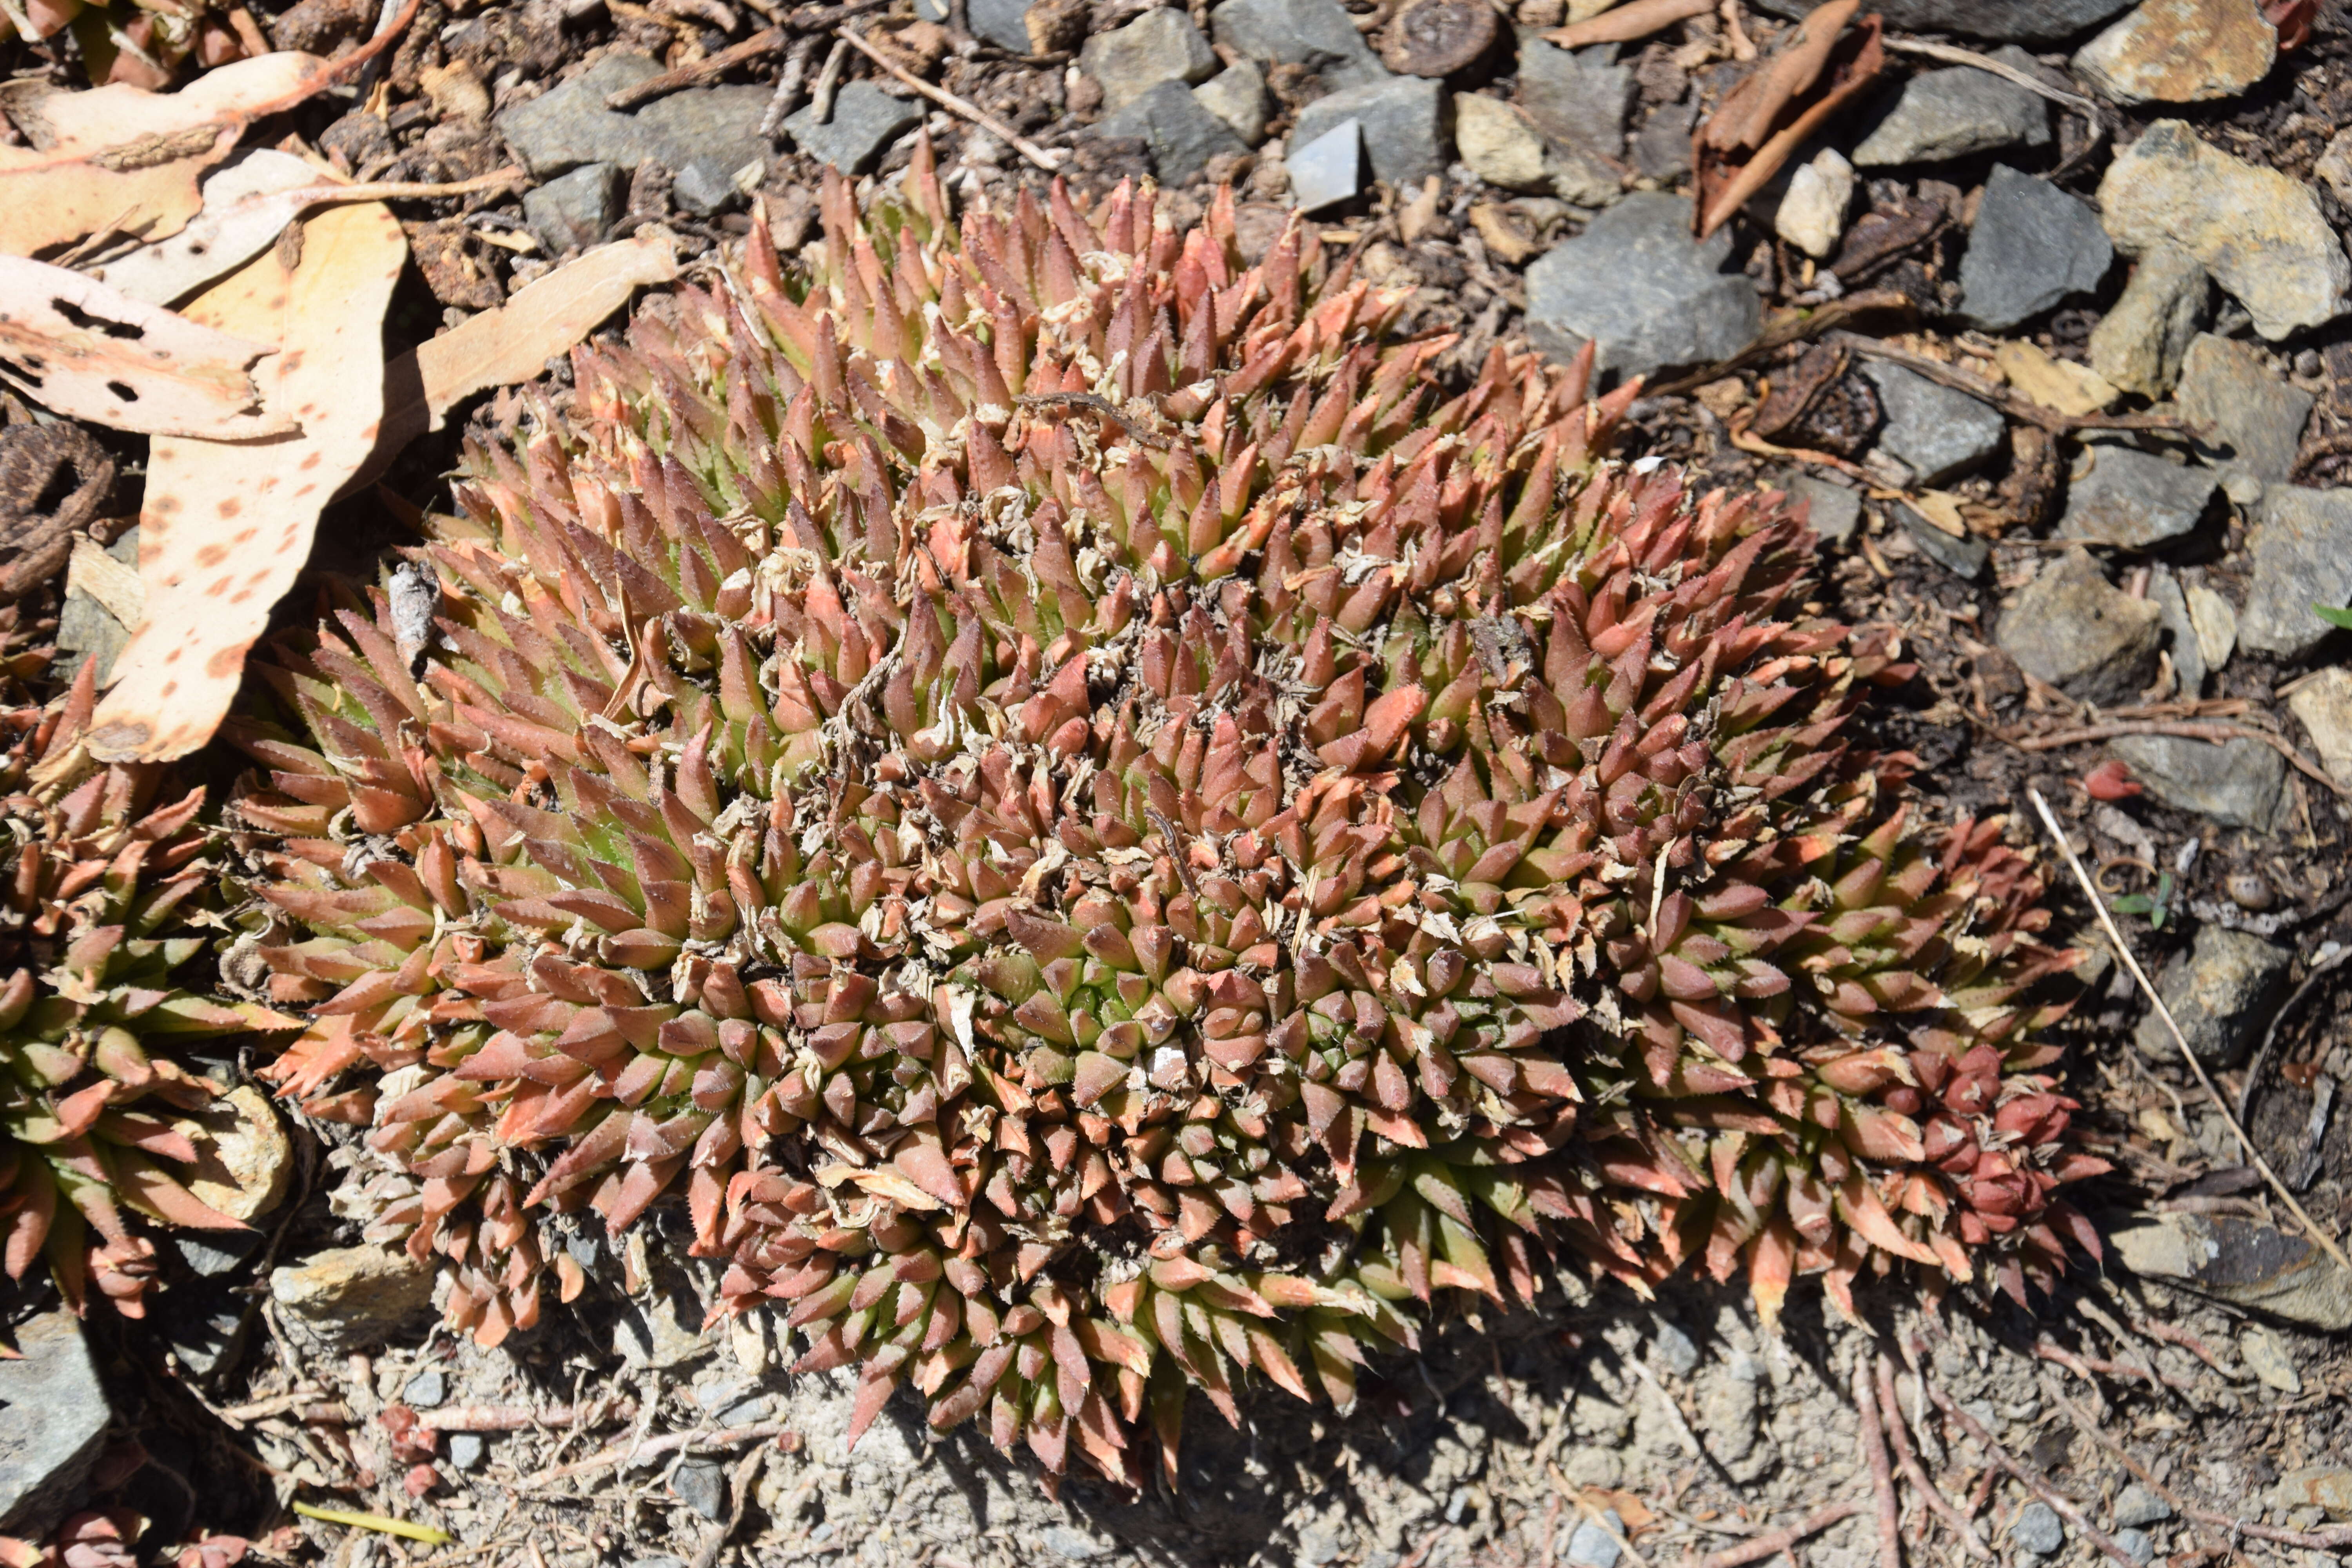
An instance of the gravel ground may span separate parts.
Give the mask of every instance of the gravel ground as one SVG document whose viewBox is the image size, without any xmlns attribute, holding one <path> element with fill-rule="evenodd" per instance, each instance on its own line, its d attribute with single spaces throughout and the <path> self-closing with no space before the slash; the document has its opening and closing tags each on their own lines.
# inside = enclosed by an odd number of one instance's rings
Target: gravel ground
<svg viewBox="0 0 2352 1568">
<path fill-rule="evenodd" d="M 2277 1540 L 2352 1519 L 2345 1321 L 2177 1289 L 2114 1258 L 2032 1308 L 1873 1284 L 1850 1324 L 1801 1288 L 1777 1338 L 1760 1333 L 1743 1293 L 1678 1285 L 1651 1302 L 1563 1276 L 1541 1312 L 1445 1320 L 1419 1357 L 1384 1364 L 1346 1420 L 1271 1394 L 1245 1401 L 1239 1431 L 1196 1405 L 1177 1481 L 1137 1498 L 1075 1478 L 1055 1497 L 968 1429 L 937 1441 L 904 1393 L 851 1453 L 846 1383 L 785 1374 L 776 1339 L 758 1323 L 701 1332 L 680 1215 L 657 1208 L 623 1258 L 582 1237 L 589 1291 L 496 1352 L 436 1331 L 424 1280 L 374 1266 L 330 1196 L 347 1155 L 297 1131 L 297 1191 L 258 1247 L 236 1257 L 184 1248 L 147 1322 L 89 1321 L 116 1441 L 79 1501 L 142 1512 L 151 1546 L 213 1531 L 251 1538 L 255 1560 L 375 1563 L 830 1563 L 1538 1564 L 1644 1568 L 1727 1552 L 1840 1502 L 1861 1508 L 1787 1549 L 1798 1564 L 1854 1568 L 1880 1555 L 1853 1378 L 1886 1354 L 1919 1460 L 2000 1560 L 2027 1565 L 2101 1560 L 2089 1531 L 2053 1512 L 1932 1401 L 1931 1384 L 2134 1557 L 2322 1568 L 2352 1553 Z M 2343 601 L 2352 526 L 2332 510 L 2352 452 L 2352 331 L 2333 312 L 2266 336 L 2272 294 L 2341 251 L 2352 178 L 2352 38 L 2330 0 L 2304 42 L 2248 80 L 2191 102 L 2116 100 L 2126 49 L 2075 56 L 2106 19 L 2029 43 L 2022 65 L 2095 113 L 2046 102 L 2041 139 L 1864 168 L 1816 259 L 1771 185 L 1729 225 L 1726 261 L 1782 345 L 1725 363 L 1658 362 L 1622 455 L 1684 462 L 1725 486 L 1811 484 L 1818 520 L 1848 520 L 1822 553 L 1821 597 L 1833 615 L 1897 625 L 1922 675 L 1869 717 L 1880 745 L 1913 752 L 1938 816 L 2015 808 L 2032 786 L 2053 801 L 2152 973 L 2196 969 L 2226 933 L 2263 941 L 2279 957 L 2264 994 L 2222 1017 L 2216 1084 L 2323 1229 L 2352 1218 L 2352 1134 L 2328 1107 L 2352 1069 L 2338 955 L 2352 941 L 2344 863 L 2352 749 L 2342 634 L 2264 635 L 2259 532 L 2305 505 L 2334 530 L 2286 585 Z M 372 98 L 306 106 L 282 130 L 364 180 L 464 180 L 513 161 L 517 111 L 625 56 L 689 65 L 760 26 L 729 5 L 427 1 Z M 2276 200 L 2308 204 L 2323 243 L 2217 279 L 2184 379 L 2052 413 L 2124 332 L 2149 258 L 2100 258 L 2099 221 L 2009 268 L 2021 287 L 2075 275 L 2076 286 L 1996 331 L 1986 321 L 2004 165 L 2116 230 L 2132 206 L 2130 155 L 2166 120 L 2242 162 L 2224 226 Z M 1139 0 L 1042 0 L 1024 50 L 989 41 L 980 0 L 959 0 L 943 28 L 898 0 L 859 15 L 908 67 L 1000 123 L 994 132 L 929 102 L 900 111 L 859 189 L 887 189 L 928 129 L 950 189 L 968 199 L 1044 181 L 1003 132 L 1056 153 L 1082 198 L 1152 170 L 1167 150 L 1122 128 L 1080 46 L 1141 16 Z M 1552 135 L 1538 191 L 1512 190 L 1444 158 L 1429 182 L 1376 183 L 1316 215 L 1374 281 L 1414 289 L 1407 329 L 1462 335 L 1438 371 L 1459 379 L 1500 339 L 1559 331 L 1541 258 L 1571 243 L 1604 284 L 1634 287 L 1647 265 L 1610 237 L 1633 207 L 1571 203 Z M 2143 1000 L 2068 891 L 2059 917 L 2096 949 L 2065 1035 L 2093 1146 L 2116 1163 L 2085 1204 L 2104 1232 L 2186 1216 L 2297 1232 L 2168 1041 L 2143 1033 Z M 1791 26 L 1734 3 L 1622 47 L 1623 110 L 1597 155 L 1611 194 L 1688 191 L 1688 136 Z M 560 263 L 544 195 L 488 195 L 401 207 L 416 257 L 386 330 L 415 342 Z M 660 221 L 698 255 L 735 243 L 762 216 L 788 257 L 813 237 L 820 162 L 784 140 L 710 203 L 656 157 L 613 170 L 587 239 Z M 1300 65 L 1273 65 L 1262 142 L 1223 147 L 1162 199 L 1180 222 L 1232 179 L 1246 242 L 1270 242 L 1292 198 L 1293 130 L 1333 84 Z M 1538 103 L 1539 53 L 1502 37 L 1444 86 L 1499 102 Z M 400 524 L 368 499 L 331 512 L 315 567 L 364 570 Z M 366 27 L 369 7 L 303 3 L 261 22 L 276 43 L 331 52 Z M 281 1511 L 320 1495 L 449 1532 L 444 1547 Z M 1888 27 L 1988 53 L 1962 5 L 1890 5 Z M 406 453 L 385 488 L 435 505 L 461 429 Z M 1913 1563 L 1964 1560 L 1968 1549 L 1906 1489 L 1901 1529 Z M 2159 540 L 2084 533 L 2078 502 L 2112 482 L 2128 527 L 2184 525 Z M 1827 122 L 1819 144 L 1858 155 L 1885 112 L 1873 91 Z M 2256 6 L 2149 0 L 2139 10 L 2180 36 L 2214 12 L 2242 29 Z M 2182 761 L 2146 730 L 2234 724 L 2242 742 Z M 2075 634 L 2113 599 L 2160 630 L 2088 648 Z M 74 79 L 68 52 L 5 42 L 0 68 Z M 1921 447 L 1976 421 L 1983 448 L 1946 479 Z M 815 82 L 840 9 L 784 18 L 819 44 L 800 67 Z M 791 50 L 723 75 L 763 97 Z M 501 394 L 475 411 L 477 430 L 512 428 L 521 404 Z M 1885 79 L 1917 83 L 1949 62 L 1898 52 Z M 2270 1540 L 2179 1517 L 2174 1505 L 2268 1526 Z M 2112 747 L 2144 794 L 2094 788 Z M 2095 542 L 2089 574 L 2065 590 L 2068 538 Z M 1527 0 L 1516 21 L 1556 25 L 1560 0 Z M 1959 382 L 1960 410 L 1901 406 Z M 2117 441 L 2141 443 L 2167 473 L 2113 458 Z M 2208 44 L 2196 68 L 2225 77 L 2231 49 Z M 2086 442 L 2087 425 L 2156 422 Z M 2216 602 L 2240 636 L 2214 640 Z"/>
</svg>

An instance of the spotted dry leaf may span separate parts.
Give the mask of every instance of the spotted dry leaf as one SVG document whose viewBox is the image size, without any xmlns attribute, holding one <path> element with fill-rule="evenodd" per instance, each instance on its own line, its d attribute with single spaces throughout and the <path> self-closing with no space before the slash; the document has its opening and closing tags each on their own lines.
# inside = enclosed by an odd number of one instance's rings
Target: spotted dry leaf
<svg viewBox="0 0 2352 1568">
<path fill-rule="evenodd" d="M 76 92 L 43 85 L 0 93 L 0 108 L 25 135 L 29 146 L 0 146 L 0 253 L 28 256 L 99 233 L 116 231 L 153 239 L 176 232 L 203 206 L 198 184 L 204 172 L 229 153 L 254 114 L 306 98 L 331 68 L 316 56 L 289 50 L 239 61 L 207 71 L 176 93 L 156 93 L 120 84 Z"/>
<path fill-rule="evenodd" d="M 89 749 L 105 761 L 161 761 L 192 752 L 209 740 L 234 698 L 247 650 L 307 560 L 320 510 L 374 447 L 383 405 L 383 321 L 407 250 L 398 224 L 381 203 L 334 208 L 307 221 L 299 259 L 290 271 L 273 249 L 191 302 L 187 314 L 211 325 L 281 343 L 264 375 L 268 405 L 301 422 L 299 433 L 256 442 L 228 443 L 165 438 L 153 443 L 142 521 L 139 571 L 147 591 L 147 614 L 116 664 L 116 682 L 94 714 Z"/>
<path fill-rule="evenodd" d="M 214 329 L 167 310 L 128 298 L 84 274 L 17 257 L 0 256 L 0 379 L 56 413 L 116 428 L 159 436 L 238 438 L 284 432 L 290 423 L 280 412 L 264 409 L 251 367 L 272 350 L 270 343 Z"/>
</svg>

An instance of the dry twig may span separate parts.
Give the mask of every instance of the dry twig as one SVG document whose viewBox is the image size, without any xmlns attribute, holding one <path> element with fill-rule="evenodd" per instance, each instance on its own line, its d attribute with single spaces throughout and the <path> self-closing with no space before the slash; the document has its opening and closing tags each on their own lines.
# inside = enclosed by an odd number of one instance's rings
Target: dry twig
<svg viewBox="0 0 2352 1568">
<path fill-rule="evenodd" d="M 1893 1478 L 1879 1405 L 1874 1391 L 1867 1355 L 1857 1359 L 1852 1375 L 1852 1387 L 1858 1421 L 1860 1442 L 1873 1483 L 1882 1568 L 1902 1568 L 1903 1559 L 1900 1528 L 1900 1509 Z"/>
<path fill-rule="evenodd" d="M 838 36 L 907 86 L 956 114 L 971 121 L 1015 149 L 1026 160 L 1048 174 L 1059 172 L 1061 159 L 967 100 L 913 74 L 883 55 L 853 30 L 844 28 Z"/>
<path fill-rule="evenodd" d="M 2311 1237 L 2341 1268 L 2352 1273 L 2352 1265 L 2330 1233 L 2322 1229 L 2273 1170 L 2220 1095 L 2205 1068 L 2186 1039 L 2169 1008 L 2148 978 L 2114 921 L 2106 905 L 2039 790 L 2027 791 L 2043 823 L 2088 900 L 2115 952 L 2147 997 L 2174 1040 L 2178 1051 L 2212 1102 L 2247 1157 Z"/>
<path fill-rule="evenodd" d="M 799 95 L 819 40 L 814 37 L 802 38 L 791 53 L 761 123 L 759 134 L 763 141 L 773 141 L 783 121 L 797 105 Z"/>
<path fill-rule="evenodd" d="M 1881 1349 L 1875 1358 L 1876 1395 L 1885 1433 L 1898 1466 L 1929 1509 L 1959 1538 L 1970 1554 L 1990 1561 L 1995 1556 L 1968 1519 L 1941 1491 L 1923 1468 L 1911 1443 L 1896 1392 L 1894 1361 Z"/>
<path fill-rule="evenodd" d="M 576 1406 L 559 1405 L 542 1411 L 525 1405 L 460 1405 L 418 1411 L 417 1416 L 420 1426 L 444 1432 L 499 1433 L 604 1422 L 625 1422 L 635 1417 L 635 1405 L 625 1398 L 609 1395 L 603 1399 Z"/>
<path fill-rule="evenodd" d="M 607 95 L 606 108 L 615 110 L 626 110 L 655 99 L 712 80 L 734 67 L 779 48 L 785 40 L 782 28 L 772 26 L 700 60 L 682 66 Z"/>
<path fill-rule="evenodd" d="M 1704 1558 L 1699 1568 L 1743 1568 L 1746 1564 L 1764 1561 L 1788 1550 L 1797 1542 L 1860 1511 L 1864 1505 L 1858 1501 L 1847 1500 L 1826 1505 L 1790 1527 L 1760 1535 L 1738 1546 L 1727 1548 Z"/>
<path fill-rule="evenodd" d="M 1714 0 L 1633 0 L 1603 15 L 1544 34 L 1547 40 L 1567 49 L 1591 44 L 1626 42 L 1643 38 L 1673 24 L 1705 14 L 1714 8 Z"/>
<path fill-rule="evenodd" d="M 2009 738 L 2009 743 L 2021 751 L 2038 752 L 2126 735 L 2159 735 L 2204 740 L 2216 743 L 2231 739 L 2254 739 L 2279 752 L 2294 767 L 2342 796 L 2352 799 L 2352 790 L 2336 783 L 2322 768 L 2298 752 L 2284 737 L 2254 727 L 2209 721 L 2162 721 L 2129 720 L 2109 721 L 2047 733 Z"/>
</svg>

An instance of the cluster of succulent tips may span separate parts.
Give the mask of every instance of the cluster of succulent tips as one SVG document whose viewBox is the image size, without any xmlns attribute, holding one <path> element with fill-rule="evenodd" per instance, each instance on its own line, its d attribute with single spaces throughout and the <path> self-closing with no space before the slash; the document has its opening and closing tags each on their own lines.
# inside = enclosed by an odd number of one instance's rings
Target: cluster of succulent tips
<svg viewBox="0 0 2352 1568">
<path fill-rule="evenodd" d="M 1850 1310 L 1856 1279 L 1894 1268 L 2019 1294 L 2097 1239 L 2058 1190 L 2091 1172 L 2053 1078 L 2042 877 L 1994 819 L 1919 826 L 1902 754 L 1868 754 L 1848 731 L 1865 692 L 1908 678 L 1893 634 L 1835 625 L 1807 596 L 1815 540 L 1780 495 L 1698 494 L 1674 468 L 1607 459 L 1635 387 L 1593 395 L 1591 368 L 1496 350 L 1457 394 L 1438 384 L 1450 339 L 1396 331 L 1403 306 L 1297 223 L 1245 265 L 1228 193 L 1179 233 L 1144 186 L 1083 210 L 1064 192 L 952 216 L 926 147 L 867 211 L 830 183 L 822 240 L 787 268 L 757 226 L 738 264 L 654 303 L 535 398 L 514 445 L 469 447 L 459 504 L 399 571 L 440 587 L 424 646 L 388 578 L 269 660 L 228 737 L 255 762 L 227 810 L 259 931 L 253 1027 L 299 1017 L 263 1070 L 287 1102 L 356 1143 L 343 1207 L 445 1274 L 450 1323 L 494 1344 L 584 1284 L 569 1237 L 597 1218 L 616 1237 L 670 1203 L 716 1284 L 710 1316 L 776 1313 L 806 1370 L 852 1369 L 858 1432 L 906 1385 L 942 1432 L 969 1420 L 1058 1478 L 1074 1461 L 1137 1486 L 1154 1448 L 1172 1477 L 1183 1406 L 1197 1389 L 1230 1420 L 1253 1381 L 1347 1408 L 1383 1346 L 1413 1347 L 1439 1311 L 1534 1300 L 1564 1267 L 1648 1291 L 1680 1269 L 1746 1279 L 1768 1321 L 1804 1274 Z M 93 1194 L 111 1187 L 173 1220 L 168 1138 L 129 1102 L 182 1086 L 134 1046 L 140 1018 L 219 1022 L 153 980 L 178 951 L 147 933 L 203 878 L 188 802 L 152 806 L 121 770 L 43 784 L 88 699 L 17 719 L 23 941 L 50 944 L 7 994 L 19 1100 L 11 1268 L 46 1230 L 62 1272 L 95 1226 L 97 1267 L 136 1275 Z"/>
<path fill-rule="evenodd" d="M 95 703 L 95 668 L 86 662 L 68 689 L 47 704 L 35 700 L 50 662 L 13 605 L 0 612 L 0 811 L 11 858 L 0 892 L 0 1258 L 11 1279 L 21 1281 L 42 1262 L 68 1304 L 81 1310 L 92 1291 L 134 1318 L 157 1271 L 154 1247 L 130 1216 L 167 1226 L 240 1230 L 242 1222 L 213 1208 L 189 1189 L 205 1129 L 186 1117 L 214 1105 L 222 1087 L 174 1059 L 191 1037 L 299 1028 L 301 1022 L 251 1002 L 212 998 L 200 989 L 214 938 L 202 916 L 215 906 L 219 886 L 201 823 L 205 790 L 177 788 L 163 768 L 93 763 L 80 742 Z"/>
</svg>

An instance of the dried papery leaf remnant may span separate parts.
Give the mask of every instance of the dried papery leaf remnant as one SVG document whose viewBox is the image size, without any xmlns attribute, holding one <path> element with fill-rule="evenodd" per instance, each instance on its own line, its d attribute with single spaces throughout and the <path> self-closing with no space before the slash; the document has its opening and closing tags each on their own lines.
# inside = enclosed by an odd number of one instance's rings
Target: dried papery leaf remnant
<svg viewBox="0 0 2352 1568">
<path fill-rule="evenodd" d="M 379 1167 L 352 1199 L 454 1274 L 453 1318 L 492 1341 L 538 1315 L 544 1271 L 581 1282 L 536 1216 L 593 1210 L 617 1232 L 678 1191 L 699 1253 L 724 1261 L 720 1313 L 773 1308 L 804 1337 L 803 1368 L 858 1367 L 860 1429 L 900 1384 L 1061 1473 L 1073 1460 L 1139 1482 L 1147 1417 L 1169 1463 L 1191 1389 L 1230 1415 L 1248 1375 L 1345 1407 L 1375 1347 L 1409 1344 L 1437 1294 L 1531 1299 L 1559 1254 L 1646 1289 L 1686 1261 L 1751 1277 L 1769 1309 L 1798 1271 L 1825 1272 L 1835 1292 L 1896 1258 L 2012 1283 L 2057 1265 L 2064 1117 L 2019 991 L 2065 959 L 2034 945 L 2033 874 L 1986 823 L 1922 844 L 1904 827 L 1901 758 L 1852 756 L 1839 732 L 1861 689 L 1902 675 L 1891 640 L 1816 619 L 1800 593 L 1811 542 L 1774 496 L 1733 499 L 1600 461 L 1634 388 L 1589 400 L 1588 372 L 1496 352 L 1458 397 L 1430 385 L 1447 340 L 1394 341 L 1400 306 L 1294 225 L 1255 267 L 1240 263 L 1229 194 L 1188 234 L 1158 219 L 1149 187 L 1082 214 L 1064 194 L 950 220 L 924 144 L 895 204 L 861 218 L 836 182 L 816 275 L 788 280 L 757 233 L 740 277 L 637 315 L 625 347 L 575 353 L 573 403 L 514 449 L 473 452 L 464 524 L 425 552 L 445 589 L 437 647 L 413 679 L 383 594 L 352 602 L 273 680 L 299 729 L 244 724 L 270 900 L 302 930 L 270 950 L 275 999 L 314 1021 L 270 1072 L 310 1112 L 363 1125 Z"/>
</svg>

